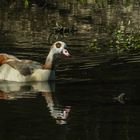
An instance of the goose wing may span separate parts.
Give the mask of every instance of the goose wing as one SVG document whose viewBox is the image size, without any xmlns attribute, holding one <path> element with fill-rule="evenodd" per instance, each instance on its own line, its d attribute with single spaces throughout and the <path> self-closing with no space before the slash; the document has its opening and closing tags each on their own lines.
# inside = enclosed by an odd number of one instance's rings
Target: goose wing
<svg viewBox="0 0 140 140">
<path fill-rule="evenodd" d="M 13 61 L 5 62 L 12 67 L 17 70 L 23 75 L 25 76 L 30 75 L 34 72 L 35 69 L 39 69 L 42 68 L 42 65 L 38 62 L 30 60 L 21 60 L 20 62 L 18 61 Z"/>
<path fill-rule="evenodd" d="M 16 57 L 15 56 L 4 53 L 0 53 L 0 65 L 1 65 L 8 62 L 13 61 L 20 61 L 18 62 L 22 61 Z"/>
<path fill-rule="evenodd" d="M 13 68 L 20 72 L 22 75 L 26 76 L 32 74 L 36 68 L 37 69 L 42 68 L 42 65 L 38 62 L 30 60 L 21 60 L 16 57 L 15 56 L 4 53 L 0 53 L 0 66 L 4 64 L 8 64 L 9 65 Z"/>
</svg>

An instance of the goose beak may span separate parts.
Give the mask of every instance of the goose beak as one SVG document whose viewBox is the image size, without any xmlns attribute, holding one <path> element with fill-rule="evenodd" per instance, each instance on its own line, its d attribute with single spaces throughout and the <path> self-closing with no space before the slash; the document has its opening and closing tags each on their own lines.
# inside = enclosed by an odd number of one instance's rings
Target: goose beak
<svg viewBox="0 0 140 140">
<path fill-rule="evenodd" d="M 64 48 L 62 52 L 62 56 L 63 55 L 67 57 L 71 56 L 70 55 L 67 49 Z"/>
</svg>

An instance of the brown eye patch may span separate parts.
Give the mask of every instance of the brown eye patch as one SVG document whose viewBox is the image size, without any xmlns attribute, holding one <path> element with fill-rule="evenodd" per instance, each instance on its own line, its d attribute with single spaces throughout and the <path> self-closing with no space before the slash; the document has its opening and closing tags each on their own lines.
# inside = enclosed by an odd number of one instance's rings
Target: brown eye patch
<svg viewBox="0 0 140 140">
<path fill-rule="evenodd" d="M 61 43 L 56 43 L 56 47 L 59 48 L 61 47 Z"/>
</svg>

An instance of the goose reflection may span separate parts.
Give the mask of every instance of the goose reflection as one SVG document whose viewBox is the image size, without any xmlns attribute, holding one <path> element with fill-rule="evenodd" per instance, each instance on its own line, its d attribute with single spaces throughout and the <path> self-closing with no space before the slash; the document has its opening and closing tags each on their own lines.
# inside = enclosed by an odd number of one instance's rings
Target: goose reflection
<svg viewBox="0 0 140 140">
<path fill-rule="evenodd" d="M 36 98 L 37 94 L 35 93 L 41 93 L 41 94 L 44 98 L 48 108 L 51 116 L 56 120 L 56 123 L 61 125 L 63 124 L 67 124 L 67 120 L 69 113 L 71 109 L 71 107 L 69 106 L 63 106 L 59 104 L 55 96 L 55 82 L 42 82 L 26 83 L 8 82 L 0 82 L 0 99 L 3 100 L 17 100 L 21 98 Z"/>
</svg>

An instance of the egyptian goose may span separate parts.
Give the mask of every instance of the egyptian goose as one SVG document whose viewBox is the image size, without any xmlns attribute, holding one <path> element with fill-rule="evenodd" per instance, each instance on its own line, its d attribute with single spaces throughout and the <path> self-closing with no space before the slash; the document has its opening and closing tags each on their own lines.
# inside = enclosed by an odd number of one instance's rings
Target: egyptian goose
<svg viewBox="0 0 140 140">
<path fill-rule="evenodd" d="M 30 60 L 21 60 L 12 55 L 1 53 L 0 56 L 0 80 L 12 81 L 19 82 L 23 82 L 40 81 L 44 81 L 55 80 L 55 65 L 59 56 L 63 55 L 67 57 L 70 56 L 70 55 L 66 48 L 67 48 L 66 44 L 65 43 L 61 41 L 58 41 L 53 44 L 47 57 L 44 65 L 43 65 L 38 62 Z"/>
</svg>

